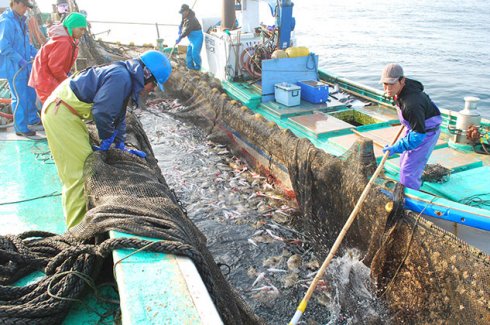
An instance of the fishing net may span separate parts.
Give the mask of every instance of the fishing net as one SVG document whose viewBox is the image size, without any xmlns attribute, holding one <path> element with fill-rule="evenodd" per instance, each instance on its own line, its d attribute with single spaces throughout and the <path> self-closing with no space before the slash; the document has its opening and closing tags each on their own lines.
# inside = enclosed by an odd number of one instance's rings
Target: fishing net
<svg viewBox="0 0 490 325">
<path fill-rule="evenodd" d="M 104 159 L 99 155 L 92 155 L 85 164 L 86 186 L 86 193 L 90 210 L 83 222 L 71 232 L 81 239 L 90 238 L 111 230 L 116 230 L 136 235 L 162 239 L 157 245 L 153 245 L 148 249 L 186 256 L 192 259 L 200 274 L 224 321 L 228 324 L 256 324 L 258 320 L 229 285 L 206 247 L 206 239 L 186 215 L 173 191 L 168 187 L 154 158 L 150 143 L 137 119 L 130 115 L 127 119 L 129 136 L 126 142 L 139 144 L 139 148 L 150 154 L 146 162 L 134 156 L 121 151 L 115 150 Z"/>
<path fill-rule="evenodd" d="M 486 324 L 490 318 L 490 297 L 488 287 L 490 280 L 490 261 L 484 253 L 467 245 L 419 215 L 403 210 L 402 191 L 398 186 L 393 191 L 379 183 L 369 194 L 357 218 L 342 245 L 343 249 L 355 247 L 364 253 L 364 263 L 371 268 L 371 276 L 379 294 L 390 308 L 392 322 L 423 323 Z M 371 141 L 359 140 L 341 157 L 334 157 L 315 147 L 308 140 L 298 138 L 288 130 L 282 129 L 233 100 L 223 93 L 217 80 L 205 74 L 190 72 L 176 66 L 166 88 L 171 95 L 179 98 L 187 108 L 172 110 L 168 113 L 195 123 L 203 128 L 214 141 L 222 141 L 244 156 L 252 166 L 260 167 L 255 159 L 240 149 L 239 142 L 249 144 L 261 150 L 269 159 L 269 165 L 265 173 L 280 171 L 275 162 L 287 167 L 290 181 L 303 215 L 295 221 L 314 239 L 319 255 L 325 257 L 340 231 L 376 166 Z M 388 213 L 385 207 L 390 201 L 380 190 L 390 191 L 397 200 Z M 442 179 L 448 175 L 443 171 L 429 172 Z"/>
<path fill-rule="evenodd" d="M 40 324 L 61 323 L 73 302 L 80 298 L 100 272 L 103 261 L 110 258 L 114 249 L 129 248 L 187 256 L 194 262 L 225 324 L 257 324 L 262 323 L 229 285 L 206 247 L 206 239 L 189 219 L 172 190 L 168 187 L 160 171 L 148 140 L 138 120 L 128 114 L 127 122 L 128 140 L 149 154 L 145 161 L 120 150 L 111 149 L 107 153 L 95 152 L 86 160 L 84 172 L 86 197 L 89 210 L 83 222 L 62 235 L 37 232 L 30 232 L 14 236 L 0 236 L 0 324 Z M 11 286 L 15 281 L 34 271 L 43 271 L 47 276 L 34 284 L 19 287 Z M 159 239 L 155 242 L 133 238 L 106 239 L 110 230 Z M 91 138 L 96 138 L 96 129 L 92 126 Z"/>
<path fill-rule="evenodd" d="M 427 164 L 424 170 L 422 177 L 421 177 L 423 182 L 440 183 L 444 183 L 448 181 L 451 173 L 451 170 L 439 164 Z"/>
</svg>

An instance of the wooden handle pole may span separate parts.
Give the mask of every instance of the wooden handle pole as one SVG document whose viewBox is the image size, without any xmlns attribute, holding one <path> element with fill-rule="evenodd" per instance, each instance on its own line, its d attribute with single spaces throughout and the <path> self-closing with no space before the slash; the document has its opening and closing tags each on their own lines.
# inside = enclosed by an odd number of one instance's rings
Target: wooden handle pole
<svg viewBox="0 0 490 325">
<path fill-rule="evenodd" d="M 297 324 L 301 316 L 304 312 L 309 301 L 319 281 L 323 276 L 324 273 L 340 246 L 347 232 L 357 216 L 367 196 L 372 185 L 381 172 L 388 157 L 390 151 L 386 151 L 379 165 L 364 189 L 355 206 L 333 245 L 329 253 L 315 277 L 308 289 L 295 314 L 289 324 Z M 405 126 L 402 125 L 392 141 L 391 146 L 397 141 Z"/>
</svg>

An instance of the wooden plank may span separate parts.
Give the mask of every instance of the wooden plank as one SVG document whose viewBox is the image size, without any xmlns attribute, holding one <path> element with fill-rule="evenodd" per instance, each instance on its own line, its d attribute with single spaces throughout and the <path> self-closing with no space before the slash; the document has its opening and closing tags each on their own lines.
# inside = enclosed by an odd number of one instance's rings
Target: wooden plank
<svg viewBox="0 0 490 325">
<path fill-rule="evenodd" d="M 469 169 L 483 166 L 483 162 L 471 153 L 464 153 L 448 147 L 443 148 L 435 149 L 432 153 L 429 159 L 428 164 L 438 164 L 446 168 L 451 170 L 453 172 L 457 172 Z M 399 166 L 400 157 L 390 159 L 390 162 L 394 164 L 394 166 Z M 399 171 L 399 167 L 396 167 L 397 171 Z"/>
<path fill-rule="evenodd" d="M 178 257 L 174 255 L 141 251 L 126 258 L 134 251 L 118 249 L 113 252 L 115 264 L 115 273 L 119 291 L 122 314 L 122 324 L 222 324 L 220 317 L 205 287 L 197 270 L 190 259 L 182 257 Z M 118 232 L 110 231 L 111 238 L 130 237 L 138 237 Z M 149 238 L 142 238 L 149 240 L 156 240 Z"/>
<path fill-rule="evenodd" d="M 348 123 L 329 115 L 321 113 L 316 112 L 312 114 L 294 117 L 289 118 L 290 121 L 299 128 L 316 137 L 328 132 L 346 129 L 354 128 L 354 126 Z"/>
<path fill-rule="evenodd" d="M 387 143 L 388 144 L 392 137 L 396 132 L 399 127 L 398 126 L 394 126 L 392 127 L 388 127 L 365 131 L 357 131 L 355 132 L 359 135 L 373 140 L 373 141 L 376 145 L 384 147 Z M 445 141 L 441 139 L 439 139 L 436 145 L 441 145 L 445 143 Z"/>
</svg>

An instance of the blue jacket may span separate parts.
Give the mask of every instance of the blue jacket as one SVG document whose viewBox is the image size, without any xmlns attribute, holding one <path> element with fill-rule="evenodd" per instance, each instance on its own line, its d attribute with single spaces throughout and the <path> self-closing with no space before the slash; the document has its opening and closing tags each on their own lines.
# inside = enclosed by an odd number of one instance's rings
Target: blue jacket
<svg viewBox="0 0 490 325">
<path fill-rule="evenodd" d="M 74 77 L 70 82 L 70 87 L 79 100 L 88 103 L 93 103 L 92 112 L 99 136 L 102 141 L 112 136 L 116 129 L 118 132 L 116 138 L 115 143 L 124 142 L 126 133 L 126 124 L 125 119 L 127 102 L 131 99 L 137 106 L 140 92 L 144 89 L 144 76 L 142 64 L 139 60 L 133 59 L 125 61 L 119 61 L 106 66 L 89 68 Z"/>
<path fill-rule="evenodd" d="M 0 15 L 0 78 L 12 79 L 15 74 L 20 67 L 19 63 L 23 60 L 29 62 L 35 57 L 37 50 L 30 42 L 28 29 L 25 16 L 20 16 L 9 8 Z M 27 72 L 25 77 L 29 76 L 28 72 L 30 72 L 30 64 Z"/>
</svg>

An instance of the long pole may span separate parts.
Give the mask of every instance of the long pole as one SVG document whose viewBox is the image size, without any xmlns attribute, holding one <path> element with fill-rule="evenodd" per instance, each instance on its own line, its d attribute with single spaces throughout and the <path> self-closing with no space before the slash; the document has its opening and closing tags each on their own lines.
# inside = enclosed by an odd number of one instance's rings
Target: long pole
<svg viewBox="0 0 490 325">
<path fill-rule="evenodd" d="M 170 61 L 172 57 L 172 55 L 174 51 L 177 46 L 177 44 L 175 44 L 171 50 L 169 55 L 168 58 Z"/>
<path fill-rule="evenodd" d="M 386 151 L 379 165 L 368 183 L 364 189 L 354 208 L 332 247 L 328 255 L 308 289 L 303 299 L 298 306 L 297 310 L 289 324 L 292 325 L 296 325 L 304 312 L 311 297 L 319 281 L 323 276 L 326 269 L 335 255 L 347 232 L 357 216 L 374 182 L 381 172 L 388 157 L 390 151 Z M 404 129 L 403 124 L 392 141 L 391 146 L 395 143 Z"/>
</svg>

